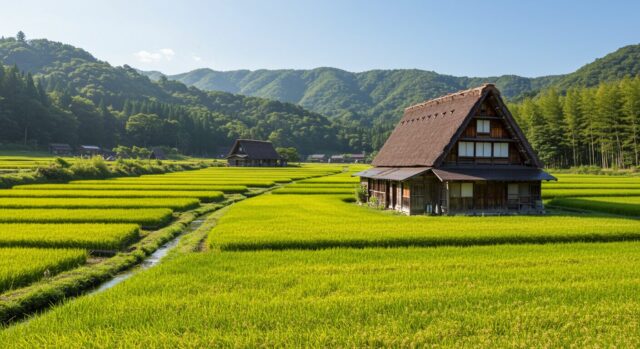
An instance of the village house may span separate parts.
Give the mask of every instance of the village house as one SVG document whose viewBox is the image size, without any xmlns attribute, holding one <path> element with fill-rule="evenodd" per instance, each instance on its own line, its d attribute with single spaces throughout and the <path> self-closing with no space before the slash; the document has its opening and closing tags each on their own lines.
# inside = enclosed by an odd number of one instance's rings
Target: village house
<svg viewBox="0 0 640 349">
<path fill-rule="evenodd" d="M 362 152 L 364 153 L 348 154 L 338 154 L 330 156 L 328 160 L 329 163 L 364 163 L 366 159 L 366 153 Z"/>
<path fill-rule="evenodd" d="M 542 170 L 543 165 L 506 107 L 497 88 L 490 83 L 479 87 L 447 95 L 406 108 L 403 116 L 372 163 L 374 167 L 356 174 L 361 177 L 361 184 L 366 188 L 369 199 L 388 209 L 392 209 L 409 214 L 477 214 L 544 213 L 541 192 L 541 182 L 556 179 Z"/>
<path fill-rule="evenodd" d="M 321 163 L 327 162 L 327 156 L 324 154 L 312 154 L 308 156 L 307 160 L 308 162 Z"/>
<path fill-rule="evenodd" d="M 48 149 L 49 147 L 49 152 L 54 155 L 58 155 L 69 156 L 73 155 L 73 151 L 72 147 L 68 144 L 64 143 L 50 143 Z"/>
<path fill-rule="evenodd" d="M 77 152 L 83 157 L 91 157 L 95 156 L 100 155 L 102 154 L 102 150 L 99 146 L 91 145 L 81 145 L 77 148 Z"/>
<path fill-rule="evenodd" d="M 229 166 L 236 167 L 268 167 L 285 166 L 286 164 L 276 151 L 271 142 L 265 141 L 245 139 L 239 139 L 234 142 L 229 153 L 226 157 Z"/>
</svg>

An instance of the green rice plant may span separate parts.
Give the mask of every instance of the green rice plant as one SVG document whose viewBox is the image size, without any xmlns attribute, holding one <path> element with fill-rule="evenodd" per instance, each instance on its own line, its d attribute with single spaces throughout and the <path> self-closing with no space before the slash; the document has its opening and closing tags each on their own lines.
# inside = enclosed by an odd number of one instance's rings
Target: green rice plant
<svg viewBox="0 0 640 349">
<path fill-rule="evenodd" d="M 42 184 L 20 185 L 12 187 L 15 190 L 88 190 L 130 191 L 134 190 L 139 191 L 207 191 L 211 190 L 220 191 L 226 193 L 242 193 L 248 190 L 246 186 L 221 184 L 209 185 L 179 185 L 175 186 L 171 185 L 144 185 L 132 184 L 114 185 L 92 184 L 83 184 Z"/>
<path fill-rule="evenodd" d="M 172 217 L 172 210 L 161 208 L 154 208 L 152 209 L 4 209 L 0 210 L 0 223 L 132 223 L 139 224 L 146 227 L 156 227 L 164 225 L 171 221 Z"/>
<path fill-rule="evenodd" d="M 2 223 L 0 227 L 0 247 L 29 247 L 52 248 L 79 248 L 95 250 L 119 250 L 124 248 L 134 241 L 139 238 L 139 226 L 135 224 L 68 224 L 52 224 L 32 223 L 28 224 Z"/>
<path fill-rule="evenodd" d="M 209 236 L 210 247 L 225 250 L 294 249 L 314 249 L 338 247 L 378 247 L 458 245 L 463 246 L 514 243 L 538 243 L 588 241 L 611 241 L 640 239 L 640 221 L 632 219 L 577 215 L 517 216 L 470 217 L 466 216 L 405 216 L 386 211 L 381 211 L 342 201 L 346 198 L 352 198 L 352 194 L 348 196 L 324 195 L 264 195 L 235 204 L 220 220 Z"/>
<path fill-rule="evenodd" d="M 277 194 L 282 195 L 286 194 L 290 195 L 294 194 L 301 195 L 312 195 L 319 194 L 317 195 L 338 194 L 351 194 L 355 193 L 355 186 L 351 187 L 339 187 L 335 188 L 331 187 L 290 187 L 289 186 L 274 190 L 272 194 Z"/>
<path fill-rule="evenodd" d="M 549 201 L 547 205 L 558 206 L 568 208 L 601 212 L 629 216 L 640 216 L 640 197 L 585 197 L 581 198 L 556 198 Z"/>
<path fill-rule="evenodd" d="M 200 200 L 193 198 L 172 198 L 168 199 L 164 198 L 86 198 L 46 198 L 36 197 L 22 198 L 0 198 L 0 208 L 39 208 L 43 209 L 50 208 L 66 208 L 70 209 L 83 208 L 99 208 L 103 209 L 116 208 L 167 208 L 178 211 L 184 211 L 196 208 L 200 205 Z"/>
<path fill-rule="evenodd" d="M 586 189 L 552 189 L 544 188 L 542 191 L 542 197 L 546 199 L 560 197 L 591 197 L 614 196 L 640 196 L 640 189 L 600 189 L 596 188 Z"/>
<path fill-rule="evenodd" d="M 233 185 L 251 187 L 270 187 L 275 185 L 275 182 L 271 181 L 267 181 L 235 179 L 194 180 L 188 179 L 183 179 L 179 180 L 175 179 L 171 180 L 159 178 L 152 180 L 143 180 L 135 178 L 125 178 L 121 180 L 97 180 L 71 181 L 70 184 L 94 185 L 111 186 L 131 185 L 142 186 L 169 186 L 174 187 L 187 186 L 200 186 L 223 185 L 228 186 Z"/>
<path fill-rule="evenodd" d="M 228 253 L 193 253 L 170 259 L 106 292 L 68 302 L 28 321 L 0 330 L 0 342 L 7 348 L 94 347 L 118 348 L 203 347 L 304 347 L 317 348 L 420 347 L 474 348 L 535 347 L 568 348 L 578 347 L 631 348 L 640 346 L 638 315 L 640 309 L 640 243 L 585 244 L 511 245 L 461 248 L 336 249 L 317 251 L 271 251 Z"/>
<path fill-rule="evenodd" d="M 0 190 L 0 198 L 20 197 L 25 198 L 31 197 L 38 198 L 133 198 L 197 198 L 203 202 L 215 202 L 224 200 L 224 194 L 219 191 L 149 191 L 145 190 L 131 191 L 84 190 Z"/>
<path fill-rule="evenodd" d="M 88 254 L 83 250 L 75 249 L 47 249 L 25 248 L 0 248 L 0 292 L 2 292 L 20 287 L 41 279 L 78 266 L 85 263 Z M 3 342 L 3 346 L 8 343 Z"/>
<path fill-rule="evenodd" d="M 543 190 L 554 189 L 640 189 L 640 183 L 563 183 L 565 182 L 559 183 L 554 182 L 552 183 L 543 183 L 542 187 Z"/>
<path fill-rule="evenodd" d="M 298 189 L 309 188 L 322 189 L 326 188 L 339 189 L 353 189 L 359 186 L 359 182 L 351 183 L 315 183 L 301 182 L 297 182 L 286 186 L 286 188 L 291 189 Z"/>
</svg>

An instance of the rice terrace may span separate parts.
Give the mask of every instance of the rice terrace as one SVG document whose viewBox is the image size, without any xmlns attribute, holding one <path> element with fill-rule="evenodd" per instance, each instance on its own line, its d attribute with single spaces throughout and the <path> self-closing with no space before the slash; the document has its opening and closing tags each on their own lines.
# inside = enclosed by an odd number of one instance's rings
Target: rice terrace
<svg viewBox="0 0 640 349">
<path fill-rule="evenodd" d="M 115 1 L 89 4 L 27 0 L 1 6 L 0 36 L 0 348 L 639 348 L 640 340 L 640 51 L 637 3 L 616 0 L 614 7 L 588 0 L 579 7 L 559 3 L 397 1 L 260 1 L 155 3 Z M 478 24 L 500 18 L 500 23 L 482 31 Z"/>
</svg>

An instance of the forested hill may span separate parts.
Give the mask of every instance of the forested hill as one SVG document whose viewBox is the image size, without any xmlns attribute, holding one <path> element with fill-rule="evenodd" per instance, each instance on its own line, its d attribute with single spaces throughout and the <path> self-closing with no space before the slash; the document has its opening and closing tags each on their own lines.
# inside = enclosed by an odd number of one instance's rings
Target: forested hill
<svg viewBox="0 0 640 349">
<path fill-rule="evenodd" d="M 457 77 L 418 69 L 381 70 L 353 73 L 333 68 L 317 68 L 310 70 L 261 70 L 253 71 L 245 70 L 222 72 L 209 69 L 201 69 L 182 74 L 169 76 L 167 78 L 206 90 L 216 90 L 274 99 L 298 104 L 308 109 L 336 118 L 342 118 L 373 122 L 391 120 L 395 121 L 406 106 L 437 96 L 492 81 L 509 97 L 545 87 L 559 78 L 551 76 L 532 79 L 513 75 L 496 77 L 479 78 Z M 158 79 L 160 75 L 155 72 L 149 72 L 150 77 Z"/>
<path fill-rule="evenodd" d="M 535 95 L 538 91 L 551 86 L 556 86 L 561 90 L 576 86 L 595 86 L 601 82 L 618 80 L 625 76 L 634 76 L 640 73 L 640 45 L 632 45 L 620 49 L 579 69 L 575 72 L 565 75 L 529 78 L 512 75 L 473 78 L 444 75 L 429 71 L 419 70 L 376 70 L 359 73 L 353 73 L 333 68 L 320 68 L 309 70 L 259 70 L 255 71 L 243 70 L 223 72 L 206 69 L 201 69 L 182 74 L 168 76 L 169 79 L 176 80 L 206 90 L 216 90 L 274 99 L 298 104 L 308 109 L 333 117 L 339 117 L 360 122 L 383 123 L 396 120 L 406 106 L 444 94 L 490 82 L 495 83 L 507 99 L 518 100 L 525 96 Z M 152 76 L 157 79 L 161 76 L 158 72 L 153 72 Z"/>
<path fill-rule="evenodd" d="M 26 40 L 20 37 L 0 39 L 0 143 L 23 143 L 45 145 L 50 142 L 62 142 L 76 144 L 97 144 L 108 148 L 117 144 L 156 145 L 174 146 L 187 153 L 215 154 L 220 147 L 228 146 L 235 137 L 270 139 L 280 146 L 296 146 L 301 152 L 326 151 L 346 151 L 358 147 L 342 128 L 337 127 L 323 115 L 308 111 L 297 105 L 221 92 L 206 92 L 177 82 L 164 79 L 154 82 L 131 67 L 114 67 L 95 58 L 84 50 L 60 43 L 46 40 Z"/>
</svg>

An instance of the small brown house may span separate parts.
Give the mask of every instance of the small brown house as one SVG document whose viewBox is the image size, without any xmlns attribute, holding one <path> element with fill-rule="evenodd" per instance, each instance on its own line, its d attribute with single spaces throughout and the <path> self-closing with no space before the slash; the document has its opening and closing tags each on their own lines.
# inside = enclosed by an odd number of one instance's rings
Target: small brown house
<svg viewBox="0 0 640 349">
<path fill-rule="evenodd" d="M 229 153 L 226 157 L 229 166 L 238 167 L 270 167 L 283 166 L 284 164 L 282 159 L 276 151 L 271 142 L 245 139 L 239 139 L 234 142 Z"/>
<path fill-rule="evenodd" d="M 541 197 L 541 180 L 556 180 L 542 170 L 543 166 L 501 98 L 499 90 L 490 83 L 479 87 L 454 93 L 406 108 L 403 116 L 372 163 L 376 167 L 356 174 L 361 177 L 361 184 L 367 188 L 368 196 L 385 208 L 393 209 L 409 214 L 483 214 L 544 213 Z"/>
</svg>

